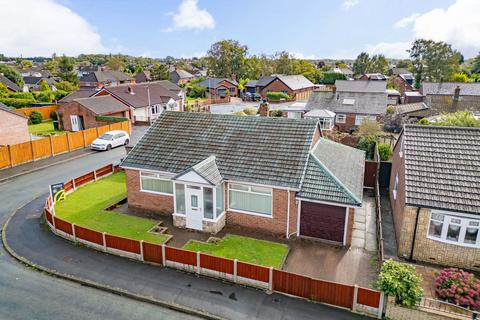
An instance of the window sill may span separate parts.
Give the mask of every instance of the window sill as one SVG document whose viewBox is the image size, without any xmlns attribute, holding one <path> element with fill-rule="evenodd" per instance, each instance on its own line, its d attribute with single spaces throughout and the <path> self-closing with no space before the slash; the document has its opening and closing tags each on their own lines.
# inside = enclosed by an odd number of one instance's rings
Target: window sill
<svg viewBox="0 0 480 320">
<path fill-rule="evenodd" d="M 480 248 L 480 245 L 470 244 L 461 243 L 447 240 L 431 236 L 427 236 L 427 239 L 433 240 L 434 241 L 443 243 L 457 246 L 462 247 L 470 248 L 475 249 Z"/>
<path fill-rule="evenodd" d="M 165 193 L 153 191 L 140 189 L 140 192 L 147 193 L 155 194 L 158 195 L 162 195 L 169 196 L 173 197 L 173 194 L 167 193 Z"/>
<path fill-rule="evenodd" d="M 228 208 L 227 212 L 228 211 L 235 213 L 240 213 L 245 214 L 252 215 L 265 218 L 273 219 L 273 215 L 269 215 L 260 213 L 253 212 L 240 210 L 238 209 Z"/>
</svg>

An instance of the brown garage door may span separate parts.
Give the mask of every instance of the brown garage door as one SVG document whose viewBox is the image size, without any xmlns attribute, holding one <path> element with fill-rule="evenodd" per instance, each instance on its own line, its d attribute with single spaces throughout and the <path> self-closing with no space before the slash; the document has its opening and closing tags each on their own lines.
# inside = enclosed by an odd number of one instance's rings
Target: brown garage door
<svg viewBox="0 0 480 320">
<path fill-rule="evenodd" d="M 322 239 L 337 242 L 343 243 L 345 223 L 345 207 L 341 207 L 303 201 L 301 203 L 300 235 Z"/>
</svg>

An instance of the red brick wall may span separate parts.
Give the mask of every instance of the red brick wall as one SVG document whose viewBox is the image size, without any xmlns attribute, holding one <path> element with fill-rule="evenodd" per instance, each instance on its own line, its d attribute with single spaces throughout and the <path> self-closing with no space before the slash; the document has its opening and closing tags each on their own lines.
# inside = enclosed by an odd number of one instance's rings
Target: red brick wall
<svg viewBox="0 0 480 320">
<path fill-rule="evenodd" d="M 28 128 L 28 119 L 11 113 L 6 111 L 0 111 L 0 145 L 10 145 L 25 142 L 30 140 L 30 136 Z"/>
<path fill-rule="evenodd" d="M 353 208 L 349 208 L 348 211 L 348 217 L 347 232 L 346 243 L 346 247 L 350 247 L 351 245 L 353 230 L 354 219 L 355 213 L 355 209 Z"/>
<path fill-rule="evenodd" d="M 335 125 L 339 131 L 342 131 L 347 132 L 353 127 L 355 127 L 356 114 L 348 113 L 346 115 L 346 119 L 345 123 L 337 123 L 336 121 Z M 378 115 L 376 121 L 380 121 L 381 119 Z M 338 113 L 341 114 L 343 113 Z"/>
<path fill-rule="evenodd" d="M 390 182 L 389 190 L 390 194 L 390 200 L 391 204 L 394 223 L 397 239 L 397 243 L 399 243 L 403 225 L 406 195 L 405 194 L 405 158 L 400 156 L 401 139 L 404 138 L 402 134 L 399 139 L 394 148 L 392 158 L 392 164 Z M 398 173 L 398 178 L 397 195 L 395 200 L 393 194 L 395 178 Z"/>
<path fill-rule="evenodd" d="M 129 207 L 141 209 L 159 213 L 167 215 L 173 213 L 174 209 L 174 205 L 173 196 L 169 196 L 144 192 L 140 192 L 140 184 L 139 171 L 126 169 L 125 172 L 126 176 L 126 180 L 128 203 Z"/>
</svg>

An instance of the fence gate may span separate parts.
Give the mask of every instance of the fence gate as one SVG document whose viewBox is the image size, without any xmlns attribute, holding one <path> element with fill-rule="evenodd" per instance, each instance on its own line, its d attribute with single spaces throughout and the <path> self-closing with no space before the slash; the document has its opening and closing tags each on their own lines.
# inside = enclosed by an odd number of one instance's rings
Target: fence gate
<svg viewBox="0 0 480 320">
<path fill-rule="evenodd" d="M 378 176 L 379 182 L 379 187 L 382 188 L 388 188 L 389 186 L 391 171 L 392 163 L 390 162 L 385 162 L 380 162 L 379 178 Z"/>
</svg>

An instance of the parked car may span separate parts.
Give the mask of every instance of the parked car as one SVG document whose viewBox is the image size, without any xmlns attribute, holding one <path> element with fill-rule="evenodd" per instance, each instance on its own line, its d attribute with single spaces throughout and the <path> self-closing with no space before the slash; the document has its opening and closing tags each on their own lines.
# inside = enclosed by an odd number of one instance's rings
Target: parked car
<svg viewBox="0 0 480 320">
<path fill-rule="evenodd" d="M 91 145 L 91 150 L 109 150 L 116 147 L 121 146 L 125 146 L 129 144 L 130 138 L 127 132 L 120 130 L 116 130 L 112 131 L 108 131 L 93 141 Z"/>
</svg>

